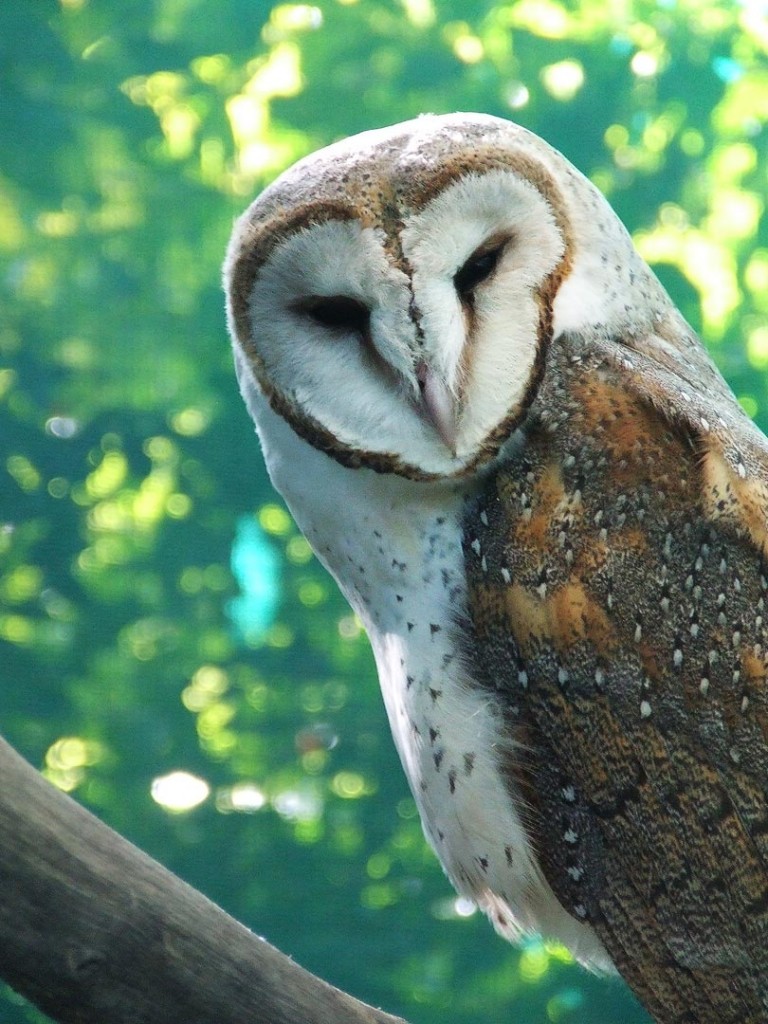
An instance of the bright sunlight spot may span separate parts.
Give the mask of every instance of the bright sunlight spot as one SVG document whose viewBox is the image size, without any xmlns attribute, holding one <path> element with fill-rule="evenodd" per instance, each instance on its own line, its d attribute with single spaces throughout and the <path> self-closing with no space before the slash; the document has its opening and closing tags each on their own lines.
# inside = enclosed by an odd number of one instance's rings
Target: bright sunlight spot
<svg viewBox="0 0 768 1024">
<path fill-rule="evenodd" d="M 151 795 L 154 800 L 167 811 L 181 813 L 191 810 L 206 800 L 210 792 L 210 787 L 204 780 L 185 771 L 176 771 L 154 779 L 151 785 Z"/>
</svg>

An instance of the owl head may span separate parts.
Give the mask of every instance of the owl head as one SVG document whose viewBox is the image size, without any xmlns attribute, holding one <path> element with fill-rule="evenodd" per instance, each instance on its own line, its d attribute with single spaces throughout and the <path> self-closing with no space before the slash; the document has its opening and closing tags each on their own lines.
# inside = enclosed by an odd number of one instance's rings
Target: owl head
<svg viewBox="0 0 768 1024">
<path fill-rule="evenodd" d="M 591 330 L 607 338 L 643 333 L 672 313 L 668 297 L 633 248 L 627 233 L 601 194 L 555 150 L 519 125 L 476 113 L 423 117 L 389 128 L 363 133 L 315 153 L 293 166 L 259 196 L 236 224 L 225 267 L 229 317 L 243 391 L 255 388 L 298 435 L 342 464 L 426 481 L 467 476 L 493 459 L 527 414 L 546 366 L 549 348 L 563 332 Z"/>
</svg>

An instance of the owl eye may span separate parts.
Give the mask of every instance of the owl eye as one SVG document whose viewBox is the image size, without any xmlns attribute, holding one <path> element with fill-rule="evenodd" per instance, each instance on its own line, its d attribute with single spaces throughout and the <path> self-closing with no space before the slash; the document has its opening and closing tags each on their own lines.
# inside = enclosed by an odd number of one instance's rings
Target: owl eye
<svg viewBox="0 0 768 1024">
<path fill-rule="evenodd" d="M 456 273 L 453 279 L 455 288 L 460 298 L 466 298 L 494 272 L 504 248 L 503 243 L 492 248 L 474 253 Z"/>
<path fill-rule="evenodd" d="M 370 309 L 360 301 L 346 296 L 312 297 L 303 302 L 300 307 L 303 313 L 311 319 L 322 326 L 330 329 L 363 335 L 369 331 Z"/>
</svg>

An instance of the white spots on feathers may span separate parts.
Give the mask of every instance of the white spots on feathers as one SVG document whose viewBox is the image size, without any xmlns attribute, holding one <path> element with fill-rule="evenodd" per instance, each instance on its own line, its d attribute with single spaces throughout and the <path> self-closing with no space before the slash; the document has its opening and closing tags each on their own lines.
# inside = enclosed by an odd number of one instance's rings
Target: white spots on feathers
<svg viewBox="0 0 768 1024">
<path fill-rule="evenodd" d="M 370 634 L 393 735 L 429 837 L 459 893 L 476 902 L 508 937 L 536 927 L 543 907 L 549 934 L 569 935 L 575 925 L 552 895 L 542 876 L 518 809 L 522 806 L 512 795 L 504 772 L 515 746 L 498 713 L 495 698 L 476 686 L 469 677 L 466 661 L 456 646 L 455 621 L 464 614 L 465 582 L 458 514 L 424 520 L 398 545 L 397 552 L 408 551 L 408 575 L 403 575 L 382 556 L 381 574 L 397 577 L 397 585 L 379 583 L 377 608 L 359 609 Z M 468 557 L 483 559 L 482 537 L 469 538 Z M 367 578 L 376 578 L 376 566 L 368 570 Z M 520 685 L 527 686 L 527 675 L 521 674 Z M 386 539 L 378 542 L 387 551 Z"/>
</svg>

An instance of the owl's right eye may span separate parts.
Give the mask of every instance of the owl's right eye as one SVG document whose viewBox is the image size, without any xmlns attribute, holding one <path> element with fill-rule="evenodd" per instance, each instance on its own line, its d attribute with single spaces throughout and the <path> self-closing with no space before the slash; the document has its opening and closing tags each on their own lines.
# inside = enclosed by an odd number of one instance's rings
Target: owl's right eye
<svg viewBox="0 0 768 1024">
<path fill-rule="evenodd" d="M 324 327 L 334 330 L 365 335 L 369 331 L 370 310 L 364 303 L 347 296 L 325 296 L 312 297 L 304 301 L 300 307 L 301 311 L 312 320 Z"/>
</svg>

